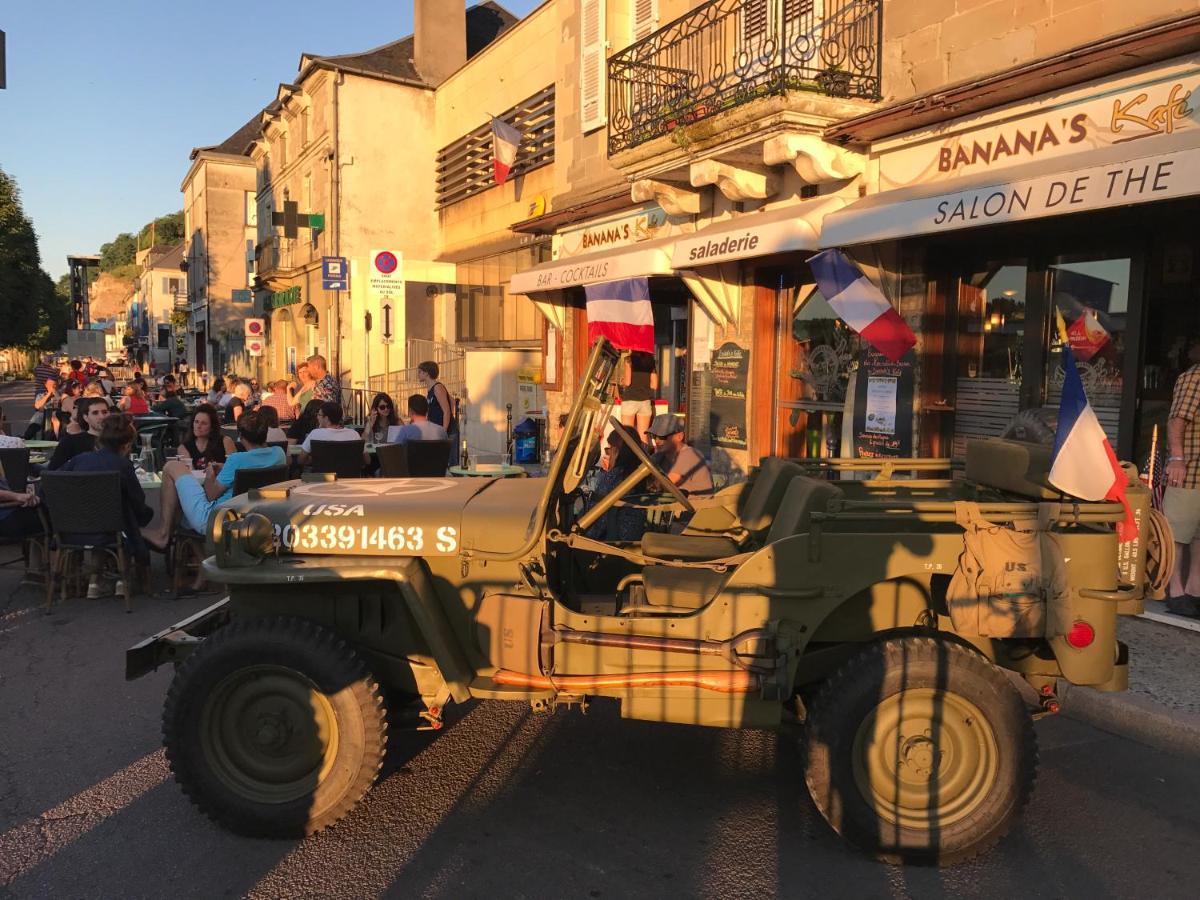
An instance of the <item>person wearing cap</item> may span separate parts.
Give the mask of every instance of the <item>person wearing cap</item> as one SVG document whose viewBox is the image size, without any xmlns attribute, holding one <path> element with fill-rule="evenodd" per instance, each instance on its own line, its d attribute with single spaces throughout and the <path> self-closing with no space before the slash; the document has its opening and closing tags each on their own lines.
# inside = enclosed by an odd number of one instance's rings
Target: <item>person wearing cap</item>
<svg viewBox="0 0 1200 900">
<path fill-rule="evenodd" d="M 710 493 L 714 486 L 711 471 L 707 462 L 699 452 L 685 441 L 682 418 L 672 414 L 660 414 L 654 418 L 647 431 L 653 442 L 655 453 L 655 461 L 671 481 L 685 494 Z"/>
</svg>

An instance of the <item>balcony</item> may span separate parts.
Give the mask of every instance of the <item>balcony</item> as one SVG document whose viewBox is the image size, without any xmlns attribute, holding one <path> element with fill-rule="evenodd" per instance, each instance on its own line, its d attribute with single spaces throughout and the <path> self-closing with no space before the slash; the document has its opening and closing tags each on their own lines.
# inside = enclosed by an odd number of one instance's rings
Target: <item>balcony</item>
<svg viewBox="0 0 1200 900">
<path fill-rule="evenodd" d="M 879 100 L 881 85 L 882 0 L 711 0 L 609 59 L 609 153 L 610 157 L 763 98 L 784 97 L 798 92 L 843 100 Z"/>
<path fill-rule="evenodd" d="M 285 272 L 292 269 L 299 262 L 294 260 L 296 239 L 272 235 L 256 246 L 255 251 L 256 270 L 264 276 L 278 272 Z"/>
</svg>

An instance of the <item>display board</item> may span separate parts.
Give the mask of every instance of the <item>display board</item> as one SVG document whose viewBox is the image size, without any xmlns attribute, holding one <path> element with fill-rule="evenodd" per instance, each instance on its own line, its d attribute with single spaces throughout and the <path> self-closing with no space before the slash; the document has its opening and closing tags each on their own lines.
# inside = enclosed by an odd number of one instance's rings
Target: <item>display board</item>
<svg viewBox="0 0 1200 900">
<path fill-rule="evenodd" d="M 853 428 L 854 456 L 862 458 L 885 457 L 911 457 L 913 450 L 913 418 L 916 350 L 909 350 L 900 360 L 893 362 L 869 345 L 865 345 L 860 355 L 855 385 Z"/>
<path fill-rule="evenodd" d="M 750 359 L 750 350 L 733 342 L 726 342 L 720 346 L 712 356 L 710 375 L 710 390 L 709 421 L 710 441 L 713 446 L 744 450 L 748 448 L 747 409 L 747 387 Z"/>
</svg>

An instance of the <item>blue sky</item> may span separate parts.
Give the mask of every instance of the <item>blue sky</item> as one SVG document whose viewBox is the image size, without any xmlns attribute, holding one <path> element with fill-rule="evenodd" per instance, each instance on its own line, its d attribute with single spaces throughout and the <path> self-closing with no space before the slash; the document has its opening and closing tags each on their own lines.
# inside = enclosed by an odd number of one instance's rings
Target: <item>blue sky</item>
<svg viewBox="0 0 1200 900">
<path fill-rule="evenodd" d="M 229 0 L 183 3 L 166 0 L 4 0 L 0 5 L 0 30 L 7 32 L 7 90 L 0 90 L 0 167 L 19 182 L 25 208 L 38 234 L 43 267 L 56 278 L 65 271 L 67 253 L 91 253 L 118 232 L 135 231 L 152 218 L 181 208 L 180 183 L 187 170 L 190 148 L 220 142 L 275 96 L 276 85 L 293 78 L 301 52 L 332 54 L 361 51 L 412 33 L 412 0 L 344 0 L 335 4 L 313 0 L 268 0 L 264 3 Z M 541 0 L 500 0 L 502 5 L 521 18 L 539 5 Z"/>
</svg>

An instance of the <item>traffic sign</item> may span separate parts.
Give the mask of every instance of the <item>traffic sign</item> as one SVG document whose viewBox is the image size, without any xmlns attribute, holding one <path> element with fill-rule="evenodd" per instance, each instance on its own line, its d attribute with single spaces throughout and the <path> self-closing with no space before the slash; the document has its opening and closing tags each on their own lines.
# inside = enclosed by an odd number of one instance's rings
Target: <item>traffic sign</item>
<svg viewBox="0 0 1200 900">
<path fill-rule="evenodd" d="M 368 294 L 377 301 L 390 300 L 397 301 L 403 297 L 404 286 L 402 256 L 399 251 L 384 249 L 370 250 L 368 273 Z"/>
<path fill-rule="evenodd" d="M 324 290 L 347 290 L 349 276 L 347 260 L 342 257 L 333 257 L 327 256 L 322 258 L 322 281 Z"/>
<path fill-rule="evenodd" d="M 265 349 L 265 320 L 261 318 L 248 318 L 244 320 L 245 343 L 246 349 L 250 356 L 255 357 L 261 356 Z"/>
<path fill-rule="evenodd" d="M 392 305 L 389 303 L 384 303 L 381 307 L 383 319 L 382 342 L 389 345 L 393 342 L 392 321 Z"/>
</svg>

